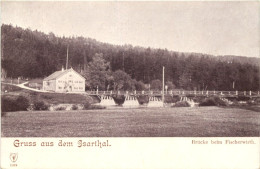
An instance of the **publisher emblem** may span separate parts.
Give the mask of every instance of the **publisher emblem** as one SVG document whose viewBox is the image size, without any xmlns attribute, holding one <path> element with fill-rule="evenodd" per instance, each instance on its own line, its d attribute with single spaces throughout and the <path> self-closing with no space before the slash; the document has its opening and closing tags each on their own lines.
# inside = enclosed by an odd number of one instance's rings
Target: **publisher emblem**
<svg viewBox="0 0 260 169">
<path fill-rule="evenodd" d="M 16 153 L 10 153 L 10 159 L 12 162 L 16 162 L 18 158 L 18 154 Z"/>
</svg>

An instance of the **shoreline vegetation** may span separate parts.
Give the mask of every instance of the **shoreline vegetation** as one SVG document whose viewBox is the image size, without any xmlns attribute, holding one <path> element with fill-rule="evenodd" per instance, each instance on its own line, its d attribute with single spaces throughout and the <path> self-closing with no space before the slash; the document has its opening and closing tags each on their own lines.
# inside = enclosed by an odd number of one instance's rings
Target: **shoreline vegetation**
<svg viewBox="0 0 260 169">
<path fill-rule="evenodd" d="M 8 89 L 9 92 L 7 93 L 2 92 L 1 100 L 2 102 L 2 116 L 4 116 L 5 112 L 22 111 L 38 111 L 42 110 L 49 111 L 57 111 L 82 110 L 101 109 L 105 109 L 107 106 L 97 104 L 100 102 L 99 98 L 94 96 L 90 96 L 86 94 L 79 94 L 57 93 L 42 93 L 31 91 L 17 87 L 12 85 L 2 84 L 2 91 Z M 215 96 L 213 97 L 194 97 L 192 98 L 196 104 L 194 106 L 214 106 L 245 109 L 259 112 L 260 98 L 252 98 L 238 97 L 229 99 L 225 99 Z M 179 96 L 166 96 L 165 99 L 165 107 L 191 107 L 190 103 L 186 101 L 182 101 Z M 150 99 L 146 96 L 139 96 L 137 98 L 140 108 L 146 107 Z M 113 95 L 113 100 L 117 105 L 121 105 L 124 103 L 125 97 L 122 95 Z M 120 108 L 120 106 L 112 106 L 116 108 Z M 108 107 L 111 108 L 111 106 Z"/>
</svg>

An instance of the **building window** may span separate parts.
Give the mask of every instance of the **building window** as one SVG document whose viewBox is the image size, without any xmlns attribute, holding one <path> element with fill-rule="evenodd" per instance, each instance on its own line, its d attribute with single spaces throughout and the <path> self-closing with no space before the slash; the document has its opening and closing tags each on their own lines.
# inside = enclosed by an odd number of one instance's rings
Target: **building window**
<svg viewBox="0 0 260 169">
<path fill-rule="evenodd" d="M 78 89 L 78 87 L 74 87 L 74 89 Z"/>
<path fill-rule="evenodd" d="M 58 88 L 61 89 L 63 88 L 59 86 Z"/>
<path fill-rule="evenodd" d="M 71 73 L 69 76 L 70 77 L 72 77 Z"/>
<path fill-rule="evenodd" d="M 84 83 L 81 81 L 79 81 L 79 83 Z"/>
</svg>

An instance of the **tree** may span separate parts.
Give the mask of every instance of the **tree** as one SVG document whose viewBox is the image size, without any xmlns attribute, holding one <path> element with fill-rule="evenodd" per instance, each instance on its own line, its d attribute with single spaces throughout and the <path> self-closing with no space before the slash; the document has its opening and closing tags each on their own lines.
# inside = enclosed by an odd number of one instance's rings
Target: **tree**
<svg viewBox="0 0 260 169">
<path fill-rule="evenodd" d="M 179 81 L 179 86 L 183 89 L 189 89 L 190 82 L 191 80 L 190 79 L 190 75 L 188 73 L 184 73 L 180 76 Z"/>
<path fill-rule="evenodd" d="M 110 63 L 105 61 L 102 53 L 98 54 L 96 53 L 93 58 L 93 60 L 89 63 L 85 72 L 84 71 L 84 76 L 86 79 L 86 85 L 91 89 L 96 89 L 97 87 L 101 90 L 105 90 L 107 89 L 107 85 L 109 81 L 111 78 L 110 73 L 111 75 L 110 68 Z"/>
<path fill-rule="evenodd" d="M 166 84 L 168 86 L 168 90 L 172 90 L 175 89 L 175 85 L 170 81 L 167 81 Z"/>
<path fill-rule="evenodd" d="M 152 80 L 151 83 L 151 90 L 157 90 L 155 91 L 162 90 L 162 82 L 158 79 L 154 80 Z"/>
<path fill-rule="evenodd" d="M 114 90 L 135 90 L 135 81 L 131 79 L 131 77 L 125 72 L 121 70 L 118 70 L 113 73 L 114 81 Z"/>
<path fill-rule="evenodd" d="M 135 89 L 139 91 L 141 91 L 145 89 L 145 85 L 142 81 L 138 81 L 134 80 L 135 82 Z"/>
<path fill-rule="evenodd" d="M 69 46 L 69 60 L 68 65 L 88 78 L 87 82 L 90 89 L 96 88 L 98 85 L 100 89 L 113 89 L 114 78 L 111 71 L 122 70 L 132 78 L 150 85 L 153 80 L 162 79 L 162 66 L 165 66 L 165 79 L 175 84 L 178 88 L 204 90 L 233 90 L 233 82 L 235 85 L 235 90 L 260 90 L 259 58 L 253 58 L 234 56 L 214 56 L 206 54 L 196 53 L 184 53 L 159 49 L 149 48 L 127 45 L 113 45 L 97 41 L 94 39 L 82 37 L 59 37 L 52 33 L 46 34 L 36 30 L 24 29 L 20 27 L 3 24 L 1 28 L 1 52 L 2 70 L 7 78 L 16 78 L 20 76 L 27 78 L 43 78 L 58 70 L 66 64 L 67 46 Z M 128 84 L 128 88 L 138 88 L 143 85 L 134 84 Z M 95 54 L 102 55 L 100 61 L 97 60 Z M 162 89 L 157 86 L 157 90 Z"/>
</svg>

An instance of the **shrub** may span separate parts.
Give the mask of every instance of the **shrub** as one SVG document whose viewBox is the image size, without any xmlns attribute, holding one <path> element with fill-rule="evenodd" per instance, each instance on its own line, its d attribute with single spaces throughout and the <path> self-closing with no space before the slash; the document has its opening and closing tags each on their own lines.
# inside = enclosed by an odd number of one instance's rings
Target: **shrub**
<svg viewBox="0 0 260 169">
<path fill-rule="evenodd" d="M 207 98 L 202 101 L 199 105 L 200 106 L 226 106 L 229 104 L 227 103 L 219 98 L 220 97 L 209 97 L 211 98 Z"/>
<path fill-rule="evenodd" d="M 228 103 L 227 102 L 222 100 L 218 97 L 214 97 L 214 99 L 218 106 L 228 106 Z"/>
<path fill-rule="evenodd" d="M 1 117 L 5 117 L 6 116 L 6 112 L 1 111 Z"/>
<path fill-rule="evenodd" d="M 23 96 L 19 96 L 15 99 L 13 99 L 6 97 L 2 97 L 1 102 L 1 108 L 2 112 L 19 111 L 26 111 L 29 106 L 29 102 L 27 98 Z"/>
<path fill-rule="evenodd" d="M 165 96 L 164 98 L 164 102 L 167 103 L 173 103 L 173 97 L 171 96 Z"/>
<path fill-rule="evenodd" d="M 49 106 L 47 105 L 42 101 L 37 101 L 35 102 L 34 103 L 34 110 L 48 110 Z"/>
<path fill-rule="evenodd" d="M 198 105 L 201 106 L 217 106 L 216 102 L 211 98 L 208 98 L 204 100 Z"/>
<path fill-rule="evenodd" d="M 91 104 L 87 102 L 87 103 L 84 104 L 83 107 L 84 110 L 99 109 L 105 109 L 106 107 L 105 106 L 97 105 L 91 105 Z"/>
<path fill-rule="evenodd" d="M 178 103 L 177 101 L 173 107 L 190 107 L 189 103 L 186 101 L 178 101 Z"/>
<path fill-rule="evenodd" d="M 259 105 L 259 98 L 255 98 L 257 99 L 251 99 L 246 102 L 248 105 Z"/>
<path fill-rule="evenodd" d="M 144 95 L 141 95 L 137 97 L 137 99 L 140 105 L 141 104 L 142 105 L 149 102 L 149 97 Z"/>
<path fill-rule="evenodd" d="M 5 97 L 2 96 L 1 101 L 1 112 L 5 112 L 14 111 L 13 108 L 14 110 L 14 102 L 16 102 L 12 99 Z"/>
<path fill-rule="evenodd" d="M 63 107 L 58 107 L 54 110 L 58 111 L 61 110 L 65 110 L 67 108 Z"/>
<path fill-rule="evenodd" d="M 31 111 L 35 110 L 33 103 L 32 105 L 31 103 L 27 109 L 27 111 Z"/>
<path fill-rule="evenodd" d="M 172 99 L 172 103 L 175 103 L 179 101 L 180 100 L 180 96 L 173 96 Z"/>
<path fill-rule="evenodd" d="M 124 95 L 114 95 L 112 96 L 116 104 L 121 105 L 124 103 L 125 97 Z"/>
<path fill-rule="evenodd" d="M 78 110 L 78 106 L 74 104 L 71 109 L 74 110 Z"/>
<path fill-rule="evenodd" d="M 254 102 L 260 103 L 260 98 L 258 97 L 254 99 L 256 101 Z"/>
<path fill-rule="evenodd" d="M 135 89 L 139 91 L 146 89 L 145 88 L 145 84 L 141 81 L 135 81 Z"/>
<path fill-rule="evenodd" d="M 85 102 L 83 105 L 83 109 L 88 110 L 86 109 L 90 109 L 88 108 L 92 105 L 88 102 Z"/>
<path fill-rule="evenodd" d="M 27 110 L 27 109 L 29 106 L 29 101 L 26 97 L 22 96 L 18 96 L 17 100 L 16 98 L 16 103 L 18 111 L 23 110 L 23 111 Z"/>
<path fill-rule="evenodd" d="M 246 105 L 245 104 L 252 106 L 255 105 L 259 105 L 260 103 L 260 98 L 251 98 L 246 101 L 241 101 L 241 100 L 237 103 L 240 103 L 241 105 L 240 101 L 241 102 L 245 102 L 243 103 L 242 103 L 242 105 Z"/>
<path fill-rule="evenodd" d="M 192 98 L 194 102 L 201 103 L 204 99 L 205 101 L 205 97 L 195 96 L 197 97 L 194 97 Z"/>
</svg>

